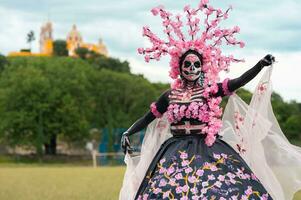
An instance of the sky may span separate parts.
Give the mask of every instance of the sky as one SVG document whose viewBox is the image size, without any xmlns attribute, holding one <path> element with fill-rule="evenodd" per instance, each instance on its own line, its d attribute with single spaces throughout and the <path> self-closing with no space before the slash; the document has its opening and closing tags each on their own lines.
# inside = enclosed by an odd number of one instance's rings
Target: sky
<svg viewBox="0 0 301 200">
<path fill-rule="evenodd" d="M 101 37 L 108 49 L 110 56 L 129 61 L 132 73 L 142 74 L 151 81 L 169 83 L 172 79 L 168 76 L 169 66 L 167 57 L 158 62 L 145 63 L 143 57 L 137 53 L 137 48 L 149 45 L 142 35 L 142 27 L 146 25 L 150 26 L 154 32 L 161 36 L 162 32 L 161 19 L 150 14 L 150 9 L 159 5 L 164 5 L 166 9 L 174 13 L 182 13 L 183 7 L 188 4 L 195 6 L 200 2 L 196 0 L 160 0 L 109 0 L 25 0 L 0 0 L 0 22 L 1 26 L 0 33 L 0 53 L 7 54 L 12 51 L 16 51 L 29 46 L 26 42 L 26 35 L 31 29 L 35 32 L 37 40 L 33 44 L 33 51 L 37 52 L 39 48 L 38 43 L 40 28 L 48 19 L 53 23 L 54 33 L 54 39 L 64 39 L 74 23 L 83 36 L 83 41 L 96 44 Z M 277 61 L 273 67 L 272 81 L 274 90 L 282 96 L 286 101 L 295 100 L 301 103 L 301 44 L 300 40 L 301 32 L 301 0 L 254 0 L 250 1 L 234 0 L 211 0 L 210 3 L 216 7 L 227 9 L 229 5 L 234 6 L 225 25 L 229 27 L 237 25 L 242 29 L 238 37 L 247 44 L 243 49 L 237 48 L 225 49 L 224 52 L 233 54 L 237 57 L 246 59 L 246 63 L 235 64 L 230 67 L 230 72 L 221 74 L 222 78 L 228 77 L 234 79 L 253 66 L 262 58 L 269 53 L 275 56 Z M 253 91 L 260 76 L 260 73 L 256 78 L 247 84 L 245 88 Z"/>
</svg>

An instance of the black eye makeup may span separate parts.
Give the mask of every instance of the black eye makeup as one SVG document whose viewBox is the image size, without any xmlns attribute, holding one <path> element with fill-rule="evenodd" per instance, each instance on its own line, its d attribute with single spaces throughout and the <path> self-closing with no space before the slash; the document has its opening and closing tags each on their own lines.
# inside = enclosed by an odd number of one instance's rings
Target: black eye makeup
<svg viewBox="0 0 301 200">
<path fill-rule="evenodd" d="M 198 68 L 200 67 L 201 63 L 198 61 L 197 60 L 194 64 L 195 67 Z"/>
<path fill-rule="evenodd" d="M 191 66 L 191 62 L 189 61 L 185 61 L 184 63 L 184 67 L 187 68 Z"/>
<path fill-rule="evenodd" d="M 192 63 L 189 61 L 185 61 L 184 64 L 184 68 L 186 68 L 190 67 Z M 200 61 L 197 61 L 192 64 L 197 68 L 199 68 L 201 65 Z"/>
</svg>

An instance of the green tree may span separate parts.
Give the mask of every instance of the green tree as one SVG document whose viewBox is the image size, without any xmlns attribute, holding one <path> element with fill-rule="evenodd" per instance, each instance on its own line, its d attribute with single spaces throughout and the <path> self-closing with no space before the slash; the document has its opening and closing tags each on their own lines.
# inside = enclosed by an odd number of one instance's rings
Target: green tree
<svg viewBox="0 0 301 200">
<path fill-rule="evenodd" d="M 5 68 L 5 67 L 8 63 L 8 61 L 6 57 L 4 55 L 0 54 L 0 72 L 2 72 Z"/>
<path fill-rule="evenodd" d="M 56 154 L 56 145 L 58 137 L 67 142 L 73 143 L 84 144 L 88 138 L 89 116 L 92 113 L 90 96 L 88 93 L 89 83 L 87 74 L 91 74 L 92 67 L 78 59 L 66 58 L 52 58 L 24 58 L 28 60 L 27 66 L 23 61 L 23 66 L 17 65 L 22 61 L 12 62 L 12 66 L 3 72 L 4 74 L 0 80 L 0 115 L 1 119 L 0 126 L 1 139 L 12 146 L 21 145 L 35 146 L 39 154 L 44 149 L 46 154 Z"/>
<path fill-rule="evenodd" d="M 301 114 L 297 114 L 299 115 L 291 115 L 286 121 L 284 125 L 285 132 L 288 138 L 289 139 L 294 142 L 301 144 L 300 140 L 301 138 Z"/>
<path fill-rule="evenodd" d="M 27 43 L 29 43 L 30 47 L 30 52 L 32 48 L 32 43 L 35 39 L 35 35 L 33 31 L 31 30 L 27 35 Z"/>
<path fill-rule="evenodd" d="M 128 62 L 126 61 L 120 61 L 119 59 L 115 58 L 107 57 L 103 55 L 99 55 L 97 56 L 93 56 L 87 60 L 89 61 L 87 62 L 91 63 L 94 68 L 99 70 L 102 69 L 109 69 L 114 71 L 130 73 L 130 67 Z"/>
<path fill-rule="evenodd" d="M 75 50 L 76 56 L 77 54 L 80 58 L 85 59 L 86 59 L 88 55 L 90 52 L 87 48 L 81 47 L 80 47 Z"/>
<path fill-rule="evenodd" d="M 65 40 L 55 40 L 53 43 L 53 55 L 58 56 L 68 56 L 67 44 Z"/>
</svg>

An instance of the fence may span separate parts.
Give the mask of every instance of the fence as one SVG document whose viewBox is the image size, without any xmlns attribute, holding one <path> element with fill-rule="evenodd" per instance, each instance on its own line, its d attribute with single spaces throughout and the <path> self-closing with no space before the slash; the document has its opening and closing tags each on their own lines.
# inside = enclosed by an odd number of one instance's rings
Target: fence
<svg viewBox="0 0 301 200">
<path fill-rule="evenodd" d="M 111 130 L 110 132 L 108 128 L 103 128 L 101 132 L 101 138 L 97 150 L 93 150 L 91 151 L 92 155 L 93 165 L 94 167 L 102 165 L 106 165 L 111 164 L 116 165 L 120 165 L 124 164 L 124 154 L 122 151 L 120 143 L 122 133 L 127 130 L 124 128 L 116 128 Z M 136 149 L 134 150 L 140 151 L 141 144 L 145 133 L 145 129 L 131 136 L 130 137 L 131 145 Z"/>
</svg>

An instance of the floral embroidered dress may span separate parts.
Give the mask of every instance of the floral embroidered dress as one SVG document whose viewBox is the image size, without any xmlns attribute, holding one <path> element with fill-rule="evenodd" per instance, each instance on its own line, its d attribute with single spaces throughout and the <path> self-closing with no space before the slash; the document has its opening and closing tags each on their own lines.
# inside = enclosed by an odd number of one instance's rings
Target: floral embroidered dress
<svg viewBox="0 0 301 200">
<path fill-rule="evenodd" d="M 207 123 L 211 123 L 210 116 L 205 115 L 209 105 L 205 103 L 206 99 L 201 96 L 202 88 L 192 88 L 190 89 L 179 89 L 167 91 L 163 96 L 168 95 L 167 117 L 171 125 L 170 129 L 173 136 L 164 142 L 154 157 L 136 194 L 135 199 L 141 200 L 152 199 L 175 199 L 179 200 L 216 199 L 225 200 L 231 199 L 235 200 L 248 199 L 272 199 L 260 181 L 247 164 L 237 152 L 219 136 L 213 139 L 213 145 L 207 146 L 211 141 L 206 134 L 201 133 L 204 127 L 208 127 Z M 222 83 L 218 85 L 218 90 L 217 95 L 222 96 L 230 94 L 228 87 L 228 78 Z M 151 111 L 157 118 L 163 115 L 157 109 L 156 104 L 160 104 L 161 98 L 156 103 L 151 104 Z"/>
<path fill-rule="evenodd" d="M 281 130 L 273 113 L 270 98 L 272 90 L 270 84 L 271 66 L 266 72 L 253 95 L 250 105 L 245 104 L 236 94 L 230 94 L 252 80 L 261 70 L 265 66 L 271 65 L 275 61 L 272 56 L 266 56 L 252 68 L 237 78 L 229 79 L 219 82 L 219 72 L 229 70 L 230 64 L 244 61 L 231 55 L 224 55 L 220 46 L 227 45 L 244 47 L 244 42 L 237 40 L 234 35 L 240 31 L 239 27 L 223 28 L 219 23 L 228 18 L 228 13 L 232 7 L 224 11 L 209 4 L 209 0 L 200 0 L 197 7 L 193 8 L 188 5 L 183 8 L 184 15 L 171 13 L 162 6 L 155 7 L 151 11 L 154 16 L 158 16 L 162 19 L 163 30 L 167 37 L 161 38 L 154 33 L 149 26 L 143 26 L 143 35 L 150 42 L 150 46 L 145 48 L 138 48 L 138 53 L 143 55 L 146 62 L 157 60 L 166 55 L 170 56 L 170 64 L 169 76 L 173 79 L 172 88 L 163 93 L 156 102 L 152 103 L 148 112 L 134 123 L 122 136 L 121 143 L 126 152 L 125 159 L 127 166 L 122 187 L 119 196 L 119 200 L 143 200 L 164 199 L 185 200 L 189 199 L 214 200 L 242 199 L 263 200 L 269 199 L 284 200 L 291 200 L 295 192 L 301 189 L 301 148 L 291 145 Z M 126 150 L 129 146 L 129 136 L 147 127 L 139 156 L 130 155 L 130 151 Z M 229 96 L 229 100 L 223 113 L 219 105 L 223 96 Z M 194 56 L 185 53 L 195 51 Z M 189 84 L 196 81 L 200 84 Z M 187 67 L 184 60 L 189 61 Z M 200 25 L 203 20 L 204 24 Z"/>
</svg>

